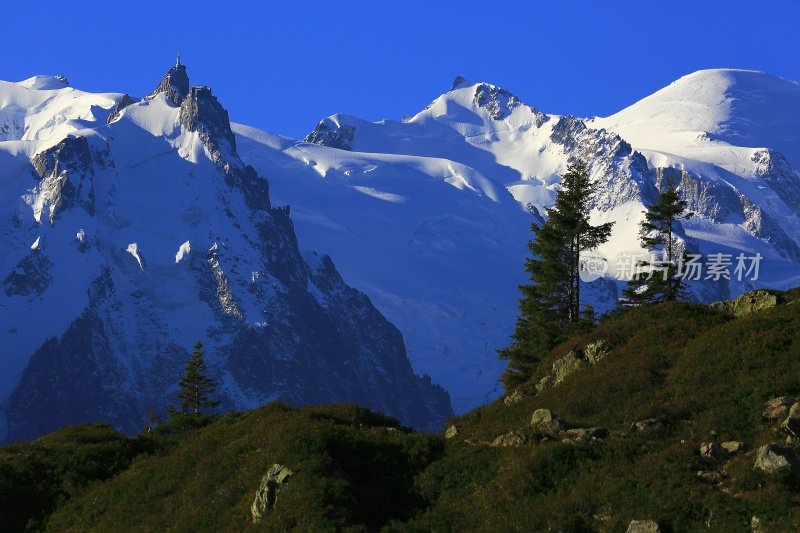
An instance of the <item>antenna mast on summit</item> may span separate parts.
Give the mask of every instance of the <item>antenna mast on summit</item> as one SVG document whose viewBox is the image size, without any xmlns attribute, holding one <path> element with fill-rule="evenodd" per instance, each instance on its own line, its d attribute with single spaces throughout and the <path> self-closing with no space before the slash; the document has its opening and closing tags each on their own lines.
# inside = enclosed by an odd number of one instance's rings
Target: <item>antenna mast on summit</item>
<svg viewBox="0 0 800 533">
<path fill-rule="evenodd" d="M 177 67 L 181 66 L 180 54 L 180 50 L 178 49 L 177 55 L 176 66 Z"/>
</svg>

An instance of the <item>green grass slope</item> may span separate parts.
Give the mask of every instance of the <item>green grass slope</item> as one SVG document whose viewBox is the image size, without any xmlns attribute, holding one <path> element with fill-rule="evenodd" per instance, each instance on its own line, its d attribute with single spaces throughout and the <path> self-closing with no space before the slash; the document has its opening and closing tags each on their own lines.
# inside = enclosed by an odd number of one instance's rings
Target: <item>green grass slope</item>
<svg viewBox="0 0 800 533">
<path fill-rule="evenodd" d="M 100 424 L 67 428 L 32 442 L 0 448 L 0 531 L 105 531 L 625 531 L 632 519 L 652 519 L 665 531 L 750 531 L 755 516 L 763 531 L 800 531 L 800 477 L 796 471 L 770 476 L 752 468 L 760 445 L 786 442 L 778 423 L 761 418 L 765 401 L 778 395 L 800 396 L 800 290 L 778 294 L 778 305 L 737 318 L 706 306 L 681 303 L 663 304 L 615 313 L 586 334 L 571 339 L 553 351 L 533 379 L 503 399 L 453 420 L 455 436 L 410 433 L 390 419 L 350 405 L 335 405 L 296 409 L 275 403 L 253 411 L 221 417 L 203 427 L 170 434 L 128 438 Z M 560 384 L 537 393 L 536 385 L 557 360 L 600 339 L 611 348 L 603 360 L 569 374 Z M 259 525 L 253 525 L 249 509 L 263 475 L 276 462 L 295 472 Z M 572 428 L 605 427 L 607 438 L 566 442 L 563 434 L 548 437 L 529 424 L 533 411 L 548 408 Z M 701 457 L 701 443 L 742 440 L 749 451 L 721 460 Z M 656 418 L 660 429 L 650 432 L 630 431 L 633 422 Z M 517 432 L 509 447 L 493 445 L 497 436 Z"/>
</svg>

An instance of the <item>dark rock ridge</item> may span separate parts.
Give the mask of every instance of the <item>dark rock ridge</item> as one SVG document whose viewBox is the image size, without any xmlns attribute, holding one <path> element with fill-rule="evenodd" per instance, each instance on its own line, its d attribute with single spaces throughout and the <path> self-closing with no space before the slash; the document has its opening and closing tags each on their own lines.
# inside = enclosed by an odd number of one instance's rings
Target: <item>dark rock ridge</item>
<svg viewBox="0 0 800 533">
<path fill-rule="evenodd" d="M 125 108 L 138 101 L 127 94 L 124 94 L 116 104 L 113 108 L 107 120 L 107 123 L 110 124 L 119 118 L 120 115 Z"/>
<path fill-rule="evenodd" d="M 178 62 L 176 65 L 170 68 L 164 77 L 154 90 L 147 98 L 152 98 L 161 93 L 164 94 L 168 102 L 175 106 L 179 106 L 184 99 L 188 94 L 190 89 L 189 78 L 187 72 L 186 67 Z"/>
<path fill-rule="evenodd" d="M 218 396 L 223 410 L 250 408 L 277 399 L 293 404 L 351 402 L 376 409 L 417 428 L 438 432 L 452 412 L 448 394 L 427 377 L 414 374 L 400 332 L 380 314 L 365 295 L 347 285 L 328 256 L 301 254 L 288 207 L 272 207 L 267 181 L 239 160 L 227 113 L 206 87 L 194 87 L 180 103 L 180 129 L 197 132 L 214 164 L 187 162 L 175 150 L 158 156 L 171 169 L 163 180 L 173 179 L 176 167 L 194 176 L 186 186 L 212 224 L 216 237 L 208 244 L 194 241 L 187 259 L 166 267 L 153 260 L 138 264 L 115 236 L 116 227 L 128 228 L 139 214 L 125 206 L 95 195 L 113 193 L 117 183 L 132 179 L 131 165 L 116 165 L 111 149 L 122 141 L 113 137 L 127 117 L 124 112 L 101 131 L 109 138 L 72 136 L 31 159 L 32 174 L 42 182 L 59 178 L 48 204 L 58 208 L 58 218 L 51 218 L 52 234 L 37 249 L 29 250 L 13 271 L 4 273 L 0 304 L 10 308 L 25 300 L 43 302 L 57 283 L 86 283 L 86 305 L 61 333 L 42 339 L 31 354 L 23 354 L 28 362 L 7 404 L 7 440 L 30 439 L 68 424 L 103 420 L 127 432 L 140 432 L 150 412 L 162 412 L 175 401 L 176 385 L 188 358 L 192 343 L 175 339 L 175 323 L 185 314 L 201 317 L 192 327 L 204 339 L 210 376 L 219 382 Z M 26 206 L 17 213 L 14 242 L 24 243 L 40 227 Z M 174 290 L 182 290 L 193 307 L 165 307 L 160 294 Z M 65 234 L 77 245 L 49 249 L 47 242 Z M 75 278 L 61 279 L 52 275 L 55 266 L 69 264 Z M 101 228 L 89 237 L 73 228 L 85 224 Z M 180 244 L 187 236 L 176 234 L 170 240 Z M 98 193 L 92 185 L 102 179 L 104 184 Z M 48 308 L 41 308 L 41 319 L 47 320 Z M 115 212 L 102 211 L 112 204 Z"/>
<path fill-rule="evenodd" d="M 79 206 L 92 216 L 95 211 L 95 196 L 94 177 L 96 172 L 113 165 L 107 145 L 95 150 L 90 149 L 89 138 L 77 136 L 69 136 L 56 145 L 37 154 L 31 160 L 34 176 L 39 182 L 40 210 L 50 207 L 48 217 L 51 225 L 54 223 L 58 210 Z"/>
<path fill-rule="evenodd" d="M 179 119 L 182 126 L 188 131 L 197 132 L 216 164 L 220 164 L 228 153 L 228 159 L 237 158 L 235 138 L 230 126 L 228 113 L 221 105 L 208 87 L 196 86 L 191 88 L 189 93 L 180 105 Z"/>
</svg>

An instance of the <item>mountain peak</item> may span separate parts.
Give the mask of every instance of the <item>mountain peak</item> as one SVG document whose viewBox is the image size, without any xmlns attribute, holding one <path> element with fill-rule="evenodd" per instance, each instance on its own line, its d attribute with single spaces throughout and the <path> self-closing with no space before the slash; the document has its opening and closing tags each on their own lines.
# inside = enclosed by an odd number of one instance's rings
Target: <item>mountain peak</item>
<svg viewBox="0 0 800 533">
<path fill-rule="evenodd" d="M 71 87 L 66 77 L 62 75 L 57 75 L 53 76 L 47 75 L 37 75 L 27 79 L 16 83 L 16 85 L 26 88 L 36 90 L 56 90 Z"/>
<path fill-rule="evenodd" d="M 178 57 L 176 64 L 169 69 L 161 81 L 154 90 L 147 98 L 152 98 L 161 93 L 165 94 L 168 101 L 175 106 L 179 106 L 189 93 L 190 85 L 186 66 L 180 63 L 180 53 Z"/>
<path fill-rule="evenodd" d="M 687 145 L 693 147 L 709 141 L 744 147 L 777 149 L 785 154 L 793 164 L 800 164 L 800 152 L 797 148 L 800 138 L 800 85 L 796 82 L 758 71 L 730 69 L 708 69 L 694 72 L 677 79 L 667 86 L 611 116 L 594 120 L 594 125 L 615 131 L 634 144 L 644 147 L 658 147 L 676 154 L 692 155 L 680 150 Z"/>
<path fill-rule="evenodd" d="M 450 90 L 451 91 L 464 87 L 471 85 L 471 83 L 467 81 L 463 76 L 457 75 L 453 82 L 451 87 Z"/>
</svg>

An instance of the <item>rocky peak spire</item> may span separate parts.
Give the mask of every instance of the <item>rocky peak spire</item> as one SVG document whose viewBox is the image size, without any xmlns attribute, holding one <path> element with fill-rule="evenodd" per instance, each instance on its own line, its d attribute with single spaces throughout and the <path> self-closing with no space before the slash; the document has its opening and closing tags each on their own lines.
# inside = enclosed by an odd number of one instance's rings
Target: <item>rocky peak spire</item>
<svg viewBox="0 0 800 533">
<path fill-rule="evenodd" d="M 231 129 L 228 113 L 212 94 L 211 89 L 204 86 L 196 86 L 191 88 L 188 95 L 182 102 L 179 115 L 180 124 L 188 131 L 198 132 L 202 141 L 211 155 L 214 162 L 221 166 L 230 162 L 229 157 L 237 158 L 235 137 Z"/>
<path fill-rule="evenodd" d="M 151 94 L 145 98 L 151 99 L 160 93 L 164 93 L 168 101 L 175 106 L 179 106 L 189 93 L 190 86 L 188 76 L 185 65 L 181 64 L 180 59 L 180 52 L 178 51 L 176 65 L 170 68 L 164 77 Z"/>
</svg>

